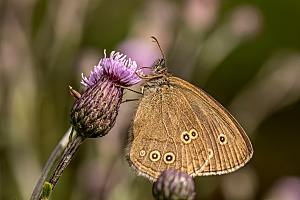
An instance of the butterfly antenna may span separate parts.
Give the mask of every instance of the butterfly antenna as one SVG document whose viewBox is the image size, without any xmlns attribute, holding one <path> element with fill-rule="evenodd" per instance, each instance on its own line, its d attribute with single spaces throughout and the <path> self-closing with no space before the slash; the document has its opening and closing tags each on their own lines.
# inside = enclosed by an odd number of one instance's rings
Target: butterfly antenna
<svg viewBox="0 0 300 200">
<path fill-rule="evenodd" d="M 154 41 L 157 45 L 161 53 L 163 59 L 166 63 L 166 60 L 164 54 L 160 45 L 157 38 L 153 36 L 150 37 L 153 39 L 153 43 Z"/>
</svg>

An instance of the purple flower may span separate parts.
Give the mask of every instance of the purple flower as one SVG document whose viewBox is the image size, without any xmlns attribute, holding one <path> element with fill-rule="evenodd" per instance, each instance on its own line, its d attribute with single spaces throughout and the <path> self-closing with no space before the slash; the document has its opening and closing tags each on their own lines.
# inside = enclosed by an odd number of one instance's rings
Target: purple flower
<svg viewBox="0 0 300 200">
<path fill-rule="evenodd" d="M 77 92 L 71 89 L 71 92 L 77 99 L 74 104 L 71 111 L 71 123 L 78 134 L 85 138 L 91 138 L 104 136 L 113 127 L 122 99 L 124 89 L 119 86 L 130 86 L 137 83 L 142 80 L 135 74 L 140 72 L 137 68 L 137 63 L 119 52 L 111 52 L 110 57 L 107 58 L 104 50 L 104 58 L 101 59 L 88 78 L 83 75 L 81 83 L 87 87 L 83 94 L 77 94 Z"/>
<path fill-rule="evenodd" d="M 97 83 L 101 78 L 105 76 L 109 78 L 111 81 L 124 86 L 129 86 L 133 85 L 137 83 L 142 80 L 135 74 L 140 72 L 141 71 L 136 68 L 138 68 L 136 62 L 134 61 L 130 58 L 126 59 L 126 55 L 122 54 L 118 52 L 112 51 L 109 58 L 106 57 L 106 52 L 104 49 L 104 58 L 100 59 L 100 60 L 97 66 L 94 66 L 94 69 L 90 74 L 89 78 L 85 77 L 82 73 L 82 79 L 81 83 L 86 87 L 90 87 Z"/>
</svg>

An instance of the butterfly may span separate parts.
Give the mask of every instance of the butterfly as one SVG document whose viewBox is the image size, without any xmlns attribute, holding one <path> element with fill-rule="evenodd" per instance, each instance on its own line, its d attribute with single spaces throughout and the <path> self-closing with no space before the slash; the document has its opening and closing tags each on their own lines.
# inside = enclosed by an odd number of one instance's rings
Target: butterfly
<svg viewBox="0 0 300 200">
<path fill-rule="evenodd" d="M 153 74 L 144 76 L 145 82 L 141 87 L 142 93 L 133 122 L 129 145 L 128 159 L 131 166 L 136 170 L 138 174 L 143 175 L 154 182 L 164 170 L 171 169 L 175 169 L 186 173 L 192 176 L 197 176 L 220 175 L 235 171 L 245 165 L 251 158 L 253 154 L 253 149 L 250 140 L 241 126 L 236 120 L 225 108 L 206 92 L 184 80 L 170 74 L 165 66 L 164 59 L 160 59 L 158 63 L 154 66 L 154 70 Z"/>
</svg>

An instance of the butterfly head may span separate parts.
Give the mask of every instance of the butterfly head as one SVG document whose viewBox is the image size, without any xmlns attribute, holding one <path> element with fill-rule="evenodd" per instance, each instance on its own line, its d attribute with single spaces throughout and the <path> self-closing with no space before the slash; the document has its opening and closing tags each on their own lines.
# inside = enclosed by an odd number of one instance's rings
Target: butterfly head
<svg viewBox="0 0 300 200">
<path fill-rule="evenodd" d="M 154 63 L 153 66 L 154 70 L 154 74 L 158 75 L 159 74 L 165 74 L 167 71 L 166 63 L 164 58 L 159 58 L 161 59 L 157 59 Z"/>
</svg>

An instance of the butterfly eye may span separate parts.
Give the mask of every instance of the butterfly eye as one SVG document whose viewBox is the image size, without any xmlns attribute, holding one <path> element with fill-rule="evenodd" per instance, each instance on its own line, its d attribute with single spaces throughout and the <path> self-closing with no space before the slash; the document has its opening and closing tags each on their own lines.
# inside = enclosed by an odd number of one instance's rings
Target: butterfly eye
<svg viewBox="0 0 300 200">
<path fill-rule="evenodd" d="M 164 155 L 164 162 L 167 164 L 171 164 L 175 161 L 175 157 L 174 153 L 170 152 L 169 152 L 165 154 Z"/>
<path fill-rule="evenodd" d="M 185 142 L 183 143 L 187 144 L 191 142 L 191 138 L 188 132 L 185 131 L 181 133 L 181 138 L 182 142 Z"/>
<path fill-rule="evenodd" d="M 150 155 L 150 160 L 155 162 L 159 160 L 161 156 L 159 151 L 155 150 L 151 152 Z"/>
<path fill-rule="evenodd" d="M 220 144 L 223 145 L 227 143 L 227 139 L 226 135 L 222 134 L 220 134 L 219 137 Z"/>
<path fill-rule="evenodd" d="M 198 133 L 195 129 L 191 129 L 189 132 L 189 134 L 191 138 L 192 139 L 196 139 L 198 137 Z"/>
</svg>

